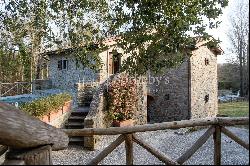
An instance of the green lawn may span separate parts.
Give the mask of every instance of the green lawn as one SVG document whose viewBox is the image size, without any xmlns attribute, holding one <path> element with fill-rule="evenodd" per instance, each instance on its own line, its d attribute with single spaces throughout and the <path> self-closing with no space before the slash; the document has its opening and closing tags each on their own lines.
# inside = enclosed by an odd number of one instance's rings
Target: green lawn
<svg viewBox="0 0 250 166">
<path fill-rule="evenodd" d="M 237 102 L 223 103 L 219 103 L 219 114 L 222 115 L 226 115 L 230 117 L 244 117 L 249 116 L 249 102 L 245 101 L 247 102 Z"/>
</svg>

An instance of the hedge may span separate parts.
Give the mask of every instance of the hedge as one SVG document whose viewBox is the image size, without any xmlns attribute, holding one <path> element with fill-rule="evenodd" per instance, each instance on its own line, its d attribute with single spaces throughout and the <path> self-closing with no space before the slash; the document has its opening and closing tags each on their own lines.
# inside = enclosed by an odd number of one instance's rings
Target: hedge
<svg viewBox="0 0 250 166">
<path fill-rule="evenodd" d="M 59 94 L 53 95 L 43 98 L 35 100 L 29 103 L 26 103 L 20 106 L 20 109 L 26 112 L 32 116 L 37 117 L 41 117 L 45 115 L 47 115 L 51 112 L 59 110 L 57 109 L 63 106 L 65 102 L 70 101 L 72 98 L 69 94 L 65 93 L 62 94 Z"/>
</svg>

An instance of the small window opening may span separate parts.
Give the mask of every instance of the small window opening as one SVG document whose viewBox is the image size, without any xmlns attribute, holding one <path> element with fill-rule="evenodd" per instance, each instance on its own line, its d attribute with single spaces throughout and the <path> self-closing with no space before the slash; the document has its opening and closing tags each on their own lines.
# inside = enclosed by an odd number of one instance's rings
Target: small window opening
<svg viewBox="0 0 250 166">
<path fill-rule="evenodd" d="M 165 100 L 170 100 L 170 95 L 168 94 L 165 95 Z"/>
<path fill-rule="evenodd" d="M 209 65 L 209 61 L 206 57 L 205 59 L 205 64 L 206 66 Z"/>
<path fill-rule="evenodd" d="M 68 70 L 68 60 L 59 60 L 58 63 L 58 70 Z"/>
<path fill-rule="evenodd" d="M 207 103 L 209 100 L 209 94 L 206 95 L 204 101 L 205 99 L 205 103 Z"/>
</svg>

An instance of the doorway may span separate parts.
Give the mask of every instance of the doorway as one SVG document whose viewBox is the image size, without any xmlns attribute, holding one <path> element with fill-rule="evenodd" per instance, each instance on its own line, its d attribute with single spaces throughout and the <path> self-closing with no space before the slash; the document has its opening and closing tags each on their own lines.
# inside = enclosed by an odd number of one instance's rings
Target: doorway
<svg viewBox="0 0 250 166">
<path fill-rule="evenodd" d="M 115 74 L 120 72 L 121 66 L 121 54 L 116 52 L 115 53 L 111 52 L 109 54 L 108 64 L 109 62 L 108 70 L 109 74 Z"/>
</svg>

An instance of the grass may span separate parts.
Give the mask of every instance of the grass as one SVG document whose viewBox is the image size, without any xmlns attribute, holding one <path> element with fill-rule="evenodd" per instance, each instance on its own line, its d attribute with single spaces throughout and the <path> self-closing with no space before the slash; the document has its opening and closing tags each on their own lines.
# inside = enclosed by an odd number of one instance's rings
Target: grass
<svg viewBox="0 0 250 166">
<path fill-rule="evenodd" d="M 243 102 L 235 102 L 223 103 L 219 103 L 218 107 L 220 116 L 221 115 L 225 115 L 229 117 L 248 117 L 249 115 L 249 102 L 247 101 Z M 199 127 L 195 126 L 197 127 L 192 127 L 188 128 L 188 133 L 191 133 L 204 128 L 205 127 Z M 239 125 L 236 127 L 245 128 L 249 129 L 249 125 Z"/>
<path fill-rule="evenodd" d="M 247 101 L 243 102 L 235 102 L 223 103 L 219 103 L 219 114 L 221 115 L 225 115 L 229 117 L 248 117 L 249 115 L 249 102 Z"/>
</svg>

